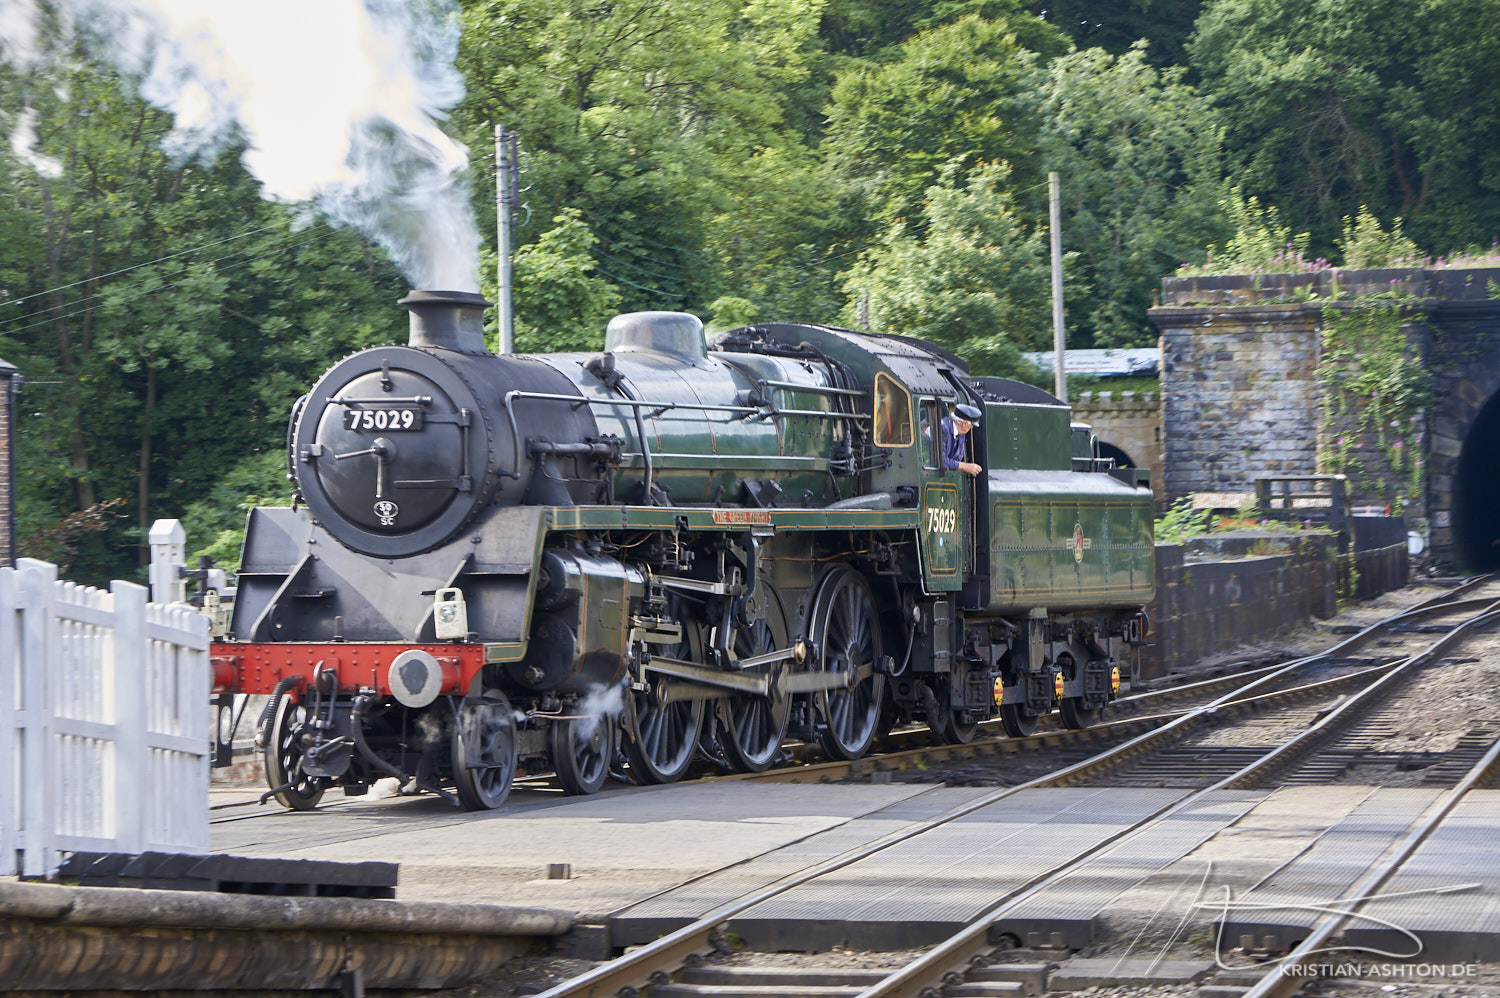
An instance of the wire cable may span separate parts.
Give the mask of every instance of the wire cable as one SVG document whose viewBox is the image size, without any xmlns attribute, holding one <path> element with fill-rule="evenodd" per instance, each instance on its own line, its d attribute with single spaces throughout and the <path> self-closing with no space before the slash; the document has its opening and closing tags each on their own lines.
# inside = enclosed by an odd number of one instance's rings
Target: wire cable
<svg viewBox="0 0 1500 998">
<path fill-rule="evenodd" d="M 0 331 L 5 335 L 11 335 L 51 322 L 64 320 L 82 315 L 101 307 L 103 303 L 88 306 L 63 315 L 51 316 L 19 327 L 11 328 L 0 322 Z M 246 265 L 275 255 L 281 252 L 308 244 L 326 236 L 335 230 L 331 228 L 327 231 L 297 243 L 281 246 L 270 252 L 239 261 L 221 269 L 226 270 Z M 174 289 L 181 286 L 186 281 L 178 281 L 143 290 L 131 296 L 114 299 L 110 304 L 129 302 L 146 295 Z"/>
<path fill-rule="evenodd" d="M 276 228 L 276 226 L 267 226 L 261 228 L 245 231 L 238 234 L 175 253 L 133 265 L 108 273 L 42 291 L 6 302 L 0 303 L 0 307 L 8 307 L 34 298 L 79 286 L 93 280 L 101 280 L 122 274 L 141 267 L 147 266 L 213 246 Z"/>
<path fill-rule="evenodd" d="M 79 305 L 96 298 L 104 297 L 106 291 L 100 291 L 69 302 L 51 306 L 5 320 L 6 323 L 12 323 L 46 313 Z M 232 259 L 243 254 L 243 250 L 232 253 L 206 261 L 195 261 L 170 274 L 162 275 L 165 277 L 174 277 L 186 273 L 191 266 L 195 263 L 209 265 Z M 172 257 L 163 257 L 156 261 L 152 261 L 144 264 L 138 264 L 125 270 L 137 269 L 143 266 L 148 266 L 152 263 L 161 262 Z M 301 235 L 303 233 L 287 233 L 287 239 L 288 241 Z M 110 275 L 103 275 L 89 280 L 102 280 Z M 269 252 L 274 252 L 290 244 L 288 242 Z M 319 220 L 316 224 L 327 224 L 325 221 Z M 125 271 L 116 271 L 115 274 L 123 273 Z M 271 227 L 256 231 L 266 231 Z M 41 292 L 38 294 L 47 294 L 51 292 Z M 19 299 L 16 301 L 22 301 L 27 299 Z M 78 283 L 87 283 L 87 281 L 83 281 Z M 212 243 L 205 245 L 216 245 Z M 27 297 L 37 297 L 35 295 Z"/>
</svg>

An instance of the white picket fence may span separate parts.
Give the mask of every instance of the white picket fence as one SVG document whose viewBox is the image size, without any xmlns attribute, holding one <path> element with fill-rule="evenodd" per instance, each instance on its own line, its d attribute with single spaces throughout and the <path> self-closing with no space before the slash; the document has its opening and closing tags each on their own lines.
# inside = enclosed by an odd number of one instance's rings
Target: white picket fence
<svg viewBox="0 0 1500 998">
<path fill-rule="evenodd" d="M 208 841 L 209 732 L 204 720 L 210 685 L 208 619 L 185 605 L 148 603 L 146 588 L 118 580 L 106 591 L 58 580 L 56 565 L 22 558 L 15 569 L 0 568 L 0 755 L 13 769 L 0 777 L 0 875 L 44 876 L 56 871 L 68 851 L 207 853 Z"/>
</svg>

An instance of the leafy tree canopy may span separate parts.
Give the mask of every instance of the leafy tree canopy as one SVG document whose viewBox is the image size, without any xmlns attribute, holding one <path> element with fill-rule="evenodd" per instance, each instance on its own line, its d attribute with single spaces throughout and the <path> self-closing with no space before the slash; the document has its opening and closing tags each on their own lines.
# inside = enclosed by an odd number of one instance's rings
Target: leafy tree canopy
<svg viewBox="0 0 1500 998">
<path fill-rule="evenodd" d="M 846 324 L 919 337 L 950 349 L 966 360 L 974 374 L 1025 378 L 1035 374 L 1019 355 L 1023 350 L 1039 348 L 1050 336 L 1049 272 L 1045 233 L 1031 230 L 1017 212 L 1008 190 L 1009 170 L 1002 164 L 982 164 L 964 177 L 951 170 L 928 193 L 920 235 L 905 222 L 895 222 L 879 245 L 857 263 L 845 284 L 850 300 L 844 318 Z"/>
<path fill-rule="evenodd" d="M 1079 255 L 1078 280 L 1068 284 L 1069 343 L 1078 346 L 1137 346 L 1154 342 L 1156 335 L 1145 316 L 1162 275 L 1171 272 L 1178 262 L 1202 253 L 1201 246 L 1227 235 L 1220 202 L 1225 192 L 1221 125 L 1210 100 L 1183 82 L 1183 69 L 1156 70 L 1147 60 L 1144 43 L 1117 57 L 1095 47 L 1057 59 L 1036 73 L 1033 86 L 1040 97 L 1042 159 L 1061 176 L 1064 244 Z"/>
<path fill-rule="evenodd" d="M 1411 236 L 1429 251 L 1443 252 L 1491 237 L 1500 226 L 1500 6 L 1466 0 L 1208 0 L 1189 48 L 1193 64 L 1222 108 L 1237 179 L 1247 191 L 1283 208 L 1295 227 L 1310 230 L 1315 253 L 1330 249 L 1344 219 L 1364 204 L 1379 217 L 1404 217 Z"/>
</svg>

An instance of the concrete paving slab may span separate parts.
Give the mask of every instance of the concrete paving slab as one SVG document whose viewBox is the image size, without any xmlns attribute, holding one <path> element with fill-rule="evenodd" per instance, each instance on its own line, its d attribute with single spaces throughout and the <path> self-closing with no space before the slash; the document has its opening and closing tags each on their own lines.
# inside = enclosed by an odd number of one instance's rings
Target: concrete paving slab
<svg viewBox="0 0 1500 998">
<path fill-rule="evenodd" d="M 1022 945 L 1047 945 L 1055 948 L 1084 949 L 1095 942 L 1095 924 L 1101 914 L 1109 909 L 1118 899 L 1241 818 L 1268 795 L 1260 791 L 1219 791 L 1188 807 L 1152 829 L 1149 834 L 1133 836 L 1101 854 L 1048 889 L 1018 904 L 998 918 L 991 929 L 991 941 L 1010 936 Z"/>
<path fill-rule="evenodd" d="M 757 890 L 787 876 L 875 840 L 914 823 L 927 820 L 992 791 L 986 788 L 960 788 L 934 787 L 924 794 L 903 799 L 820 833 L 627 908 L 610 917 L 611 937 L 617 947 L 644 943 L 700 918 L 707 911 Z"/>
<path fill-rule="evenodd" d="M 400 863 L 397 897 L 404 900 L 438 900 L 558 907 L 579 911 L 582 918 L 595 918 L 708 873 L 776 849 L 934 789 L 912 784 L 812 785 L 727 782 L 611 791 L 587 798 L 527 794 L 496 812 L 464 813 L 433 797 L 350 803 L 303 814 L 273 810 L 255 817 L 212 825 L 210 849 L 236 855 L 320 859 L 375 859 Z M 571 863 L 573 879 L 546 881 L 548 865 Z"/>
<path fill-rule="evenodd" d="M 1137 789 L 1128 794 L 1105 788 L 1048 788 L 1023 791 L 748 910 L 730 921 L 730 928 L 757 949 L 823 949 L 840 944 L 863 949 L 898 949 L 935 943 L 1032 878 L 1083 851 L 1102 844 L 1139 819 L 1187 795 L 1182 789 Z"/>
<path fill-rule="evenodd" d="M 1378 892 L 1378 899 L 1366 903 L 1344 933 L 1349 944 L 1425 962 L 1460 964 L 1493 960 L 1500 947 L 1500 836 L 1500 790 L 1471 790 L 1415 853 Z"/>
<path fill-rule="evenodd" d="M 1160 960 L 1148 958 L 1115 959 L 1106 957 L 1075 959 L 1064 964 L 1052 972 L 1048 981 L 1049 991 L 1082 991 L 1090 988 L 1127 986 L 1146 987 L 1161 985 L 1190 983 L 1207 977 L 1215 968 L 1213 961 L 1177 960 Z"/>
<path fill-rule="evenodd" d="M 1290 949 L 1326 914 L 1318 909 L 1344 899 L 1382 854 L 1406 834 L 1409 827 L 1441 794 L 1434 789 L 1375 789 L 1368 797 L 1257 886 L 1227 899 L 1222 936 L 1227 945 L 1272 951 Z"/>
</svg>

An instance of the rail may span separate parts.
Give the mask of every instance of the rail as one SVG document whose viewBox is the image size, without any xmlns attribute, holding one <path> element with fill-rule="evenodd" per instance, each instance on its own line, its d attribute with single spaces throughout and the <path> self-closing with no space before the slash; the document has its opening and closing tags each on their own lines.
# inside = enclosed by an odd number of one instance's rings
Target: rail
<svg viewBox="0 0 1500 998">
<path fill-rule="evenodd" d="M 1401 622 L 1432 612 L 1463 612 L 1478 604 L 1485 609 L 1473 619 L 1486 620 L 1500 612 L 1500 600 L 1447 600 L 1439 605 L 1417 607 L 1372 625 L 1324 652 L 1289 663 L 1230 692 L 1091 758 L 1017 785 L 998 789 L 934 817 L 907 826 L 712 909 L 696 921 L 622 957 L 544 992 L 542 998 L 616 994 L 623 988 L 639 988 L 662 982 L 665 967 L 681 965 L 690 955 L 713 949 L 713 939 L 731 917 L 789 890 L 1021 792 L 1043 786 L 1065 785 L 1150 749 L 1256 692 L 1271 693 L 1266 688 L 1312 663 L 1332 657 L 1356 643 Z M 1068 858 L 999 899 L 966 928 L 861 993 L 858 998 L 917 997 L 945 975 L 967 968 L 971 957 L 986 939 L 990 924 L 1006 910 L 1030 898 L 1107 849 L 1202 801 L 1207 795 L 1253 777 L 1285 752 L 1279 747 L 1221 779 L 1151 813 L 1109 841 Z M 1430 660 L 1456 636 L 1452 633 L 1396 666 L 1379 669 L 1385 675 L 1324 718 L 1319 731 L 1348 716 L 1363 696 L 1372 695 L 1398 674 Z M 1318 736 L 1305 732 L 1289 741 L 1303 746 Z"/>
</svg>

